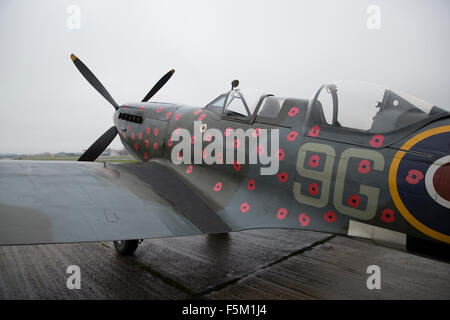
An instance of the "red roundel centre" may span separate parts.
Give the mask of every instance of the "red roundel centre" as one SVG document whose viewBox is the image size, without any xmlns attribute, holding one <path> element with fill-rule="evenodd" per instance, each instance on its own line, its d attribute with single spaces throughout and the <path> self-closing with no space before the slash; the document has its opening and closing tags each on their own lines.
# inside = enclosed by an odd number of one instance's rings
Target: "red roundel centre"
<svg viewBox="0 0 450 320">
<path fill-rule="evenodd" d="M 450 162 L 443 165 L 437 169 L 433 177 L 433 185 L 436 191 L 441 197 L 447 201 L 450 201 L 450 183 L 449 185 L 450 178 Z"/>
</svg>

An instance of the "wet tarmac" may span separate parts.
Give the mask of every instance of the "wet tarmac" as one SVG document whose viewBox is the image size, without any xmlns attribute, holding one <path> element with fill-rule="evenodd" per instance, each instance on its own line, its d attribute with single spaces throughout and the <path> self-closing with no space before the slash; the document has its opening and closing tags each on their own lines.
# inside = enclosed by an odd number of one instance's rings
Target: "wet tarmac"
<svg viewBox="0 0 450 320">
<path fill-rule="evenodd" d="M 450 264 L 375 245 L 366 241 L 308 231 L 271 229 L 273 230 L 255 230 L 217 235 L 145 240 L 139 247 L 134 256 L 122 257 L 117 255 L 111 243 L 95 243 L 0 247 L 0 299 L 233 299 L 450 299 Z M 66 272 L 69 265 L 78 265 L 81 271 L 81 289 L 68 289 L 66 283 L 69 276 Z M 369 265 L 379 265 L 381 273 L 381 289 L 368 290 L 367 285 Z"/>
</svg>

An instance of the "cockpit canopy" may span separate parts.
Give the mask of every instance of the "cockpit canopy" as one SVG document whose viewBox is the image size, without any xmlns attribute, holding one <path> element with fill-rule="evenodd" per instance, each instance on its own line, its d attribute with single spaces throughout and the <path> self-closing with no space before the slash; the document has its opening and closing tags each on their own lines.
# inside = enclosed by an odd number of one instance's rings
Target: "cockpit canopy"
<svg viewBox="0 0 450 320">
<path fill-rule="evenodd" d="M 309 102 L 309 112 L 310 120 L 316 123 L 339 127 L 343 127 L 365 131 L 373 133 L 381 133 L 390 132 L 410 125 L 425 119 L 433 115 L 441 113 L 446 114 L 447 111 L 434 106 L 429 103 L 402 92 L 386 89 L 378 85 L 364 82 L 354 81 L 340 81 L 335 83 L 322 86 Z"/>
</svg>

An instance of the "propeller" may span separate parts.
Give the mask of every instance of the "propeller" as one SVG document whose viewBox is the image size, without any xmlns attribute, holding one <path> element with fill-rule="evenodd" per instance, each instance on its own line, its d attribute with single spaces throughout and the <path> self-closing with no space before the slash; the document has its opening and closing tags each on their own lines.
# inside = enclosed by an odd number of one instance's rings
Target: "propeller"
<svg viewBox="0 0 450 320">
<path fill-rule="evenodd" d="M 114 139 L 118 133 L 116 127 L 112 126 L 89 147 L 80 157 L 77 161 L 94 161 L 98 158 Z M 80 59 L 73 54 L 70 55 L 71 59 L 77 68 L 86 80 L 117 110 L 119 106 L 106 89 L 96 77 Z M 146 102 L 158 92 L 166 83 L 171 77 L 175 71 L 172 69 L 163 76 L 152 88 L 143 99 L 142 102 Z"/>
<path fill-rule="evenodd" d="M 142 102 L 146 102 L 156 94 L 165 84 L 171 77 L 175 71 L 176 70 L 172 69 L 163 76 L 153 87 L 147 94 L 142 101 Z"/>
<path fill-rule="evenodd" d="M 116 128 L 117 127 L 113 126 L 109 129 L 101 136 L 82 154 L 78 160 L 79 161 L 94 161 L 98 158 L 114 139 L 118 133 Z"/>
<path fill-rule="evenodd" d="M 77 68 L 86 80 L 109 102 L 113 105 L 116 111 L 119 107 L 117 103 L 112 97 L 106 89 L 84 63 L 73 54 L 71 54 L 71 58 L 73 62 Z"/>
</svg>

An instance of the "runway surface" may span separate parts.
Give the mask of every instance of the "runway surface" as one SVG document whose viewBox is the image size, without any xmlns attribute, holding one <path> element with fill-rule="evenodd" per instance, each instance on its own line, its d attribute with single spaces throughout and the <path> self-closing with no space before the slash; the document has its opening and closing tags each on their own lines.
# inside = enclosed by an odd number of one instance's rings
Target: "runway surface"
<svg viewBox="0 0 450 320">
<path fill-rule="evenodd" d="M 163 239 L 145 240 L 132 257 L 121 257 L 117 255 L 111 243 L 96 243 L 0 247 L 0 299 L 226 299 L 450 299 L 450 264 L 375 245 L 366 241 L 308 231 L 271 229 L 273 230 L 255 230 L 226 234 Z M 66 282 L 69 276 L 66 272 L 69 265 L 78 265 L 81 271 L 81 289 L 67 289 Z M 369 265 L 378 265 L 381 271 L 381 289 L 368 290 L 366 282 L 370 274 L 366 273 Z"/>
</svg>

